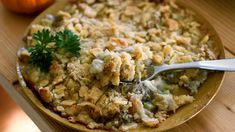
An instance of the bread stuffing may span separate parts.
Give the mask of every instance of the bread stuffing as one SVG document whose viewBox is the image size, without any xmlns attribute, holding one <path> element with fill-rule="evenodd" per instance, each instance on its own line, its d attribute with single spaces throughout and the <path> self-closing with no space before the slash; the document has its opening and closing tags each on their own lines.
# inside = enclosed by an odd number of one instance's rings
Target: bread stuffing
<svg viewBox="0 0 235 132">
<path fill-rule="evenodd" d="M 178 5 L 172 1 L 136 0 L 85 0 L 75 1 L 73 0 L 55 14 L 47 14 L 41 22 L 31 26 L 28 34 L 26 37 L 26 45 L 19 55 L 19 59 L 22 64 L 22 71 L 24 79 L 27 81 L 27 85 L 37 93 L 43 102 L 47 104 L 51 110 L 72 123 L 79 123 L 84 125 L 90 129 L 101 129 L 119 131 L 126 131 L 140 127 L 157 127 L 163 122 L 181 106 L 191 103 L 195 100 L 194 96 L 200 89 L 200 85 L 207 79 L 208 71 L 194 69 L 170 71 L 162 73 L 151 80 L 141 81 L 137 81 L 147 76 L 146 67 L 150 65 L 156 65 L 171 64 L 207 60 L 212 60 L 218 58 L 217 48 L 214 44 L 213 36 L 206 31 L 202 29 L 202 24 L 194 19 L 194 13 Z M 124 81 L 133 81 L 138 83 L 129 84 L 121 83 Z M 177 93 L 181 89 L 187 91 L 187 93 Z"/>
</svg>

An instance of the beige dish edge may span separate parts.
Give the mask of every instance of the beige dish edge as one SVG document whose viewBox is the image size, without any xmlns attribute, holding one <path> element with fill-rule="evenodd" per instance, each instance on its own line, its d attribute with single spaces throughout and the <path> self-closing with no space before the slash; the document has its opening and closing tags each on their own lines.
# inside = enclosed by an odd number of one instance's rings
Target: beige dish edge
<svg viewBox="0 0 235 132">
<path fill-rule="evenodd" d="M 160 124 L 158 128 L 152 128 L 142 127 L 137 129 L 129 130 L 132 131 L 165 131 L 180 125 L 192 118 L 205 108 L 212 100 L 218 92 L 224 79 L 225 73 L 223 72 L 217 72 L 209 75 L 208 79 L 203 84 L 200 88 L 199 92 L 195 95 L 195 99 L 196 99 L 193 103 L 189 104 L 178 109 L 176 113 L 170 116 L 167 120 Z M 40 111 L 53 120 L 59 123 L 64 126 L 77 130 L 84 131 L 92 131 L 92 130 L 85 127 L 84 125 L 80 124 L 76 124 L 70 123 L 67 119 L 63 118 L 57 114 L 50 110 L 46 108 L 30 89 L 30 88 L 27 87 L 25 82 L 22 76 L 20 69 L 19 61 L 17 59 L 17 72 L 19 81 L 23 92 L 26 96 Z M 198 21 L 204 25 L 205 29 L 209 29 L 209 33 L 214 35 L 213 36 L 215 37 L 215 41 L 216 45 L 220 50 L 220 59 L 225 58 L 224 48 L 222 43 L 219 37 L 214 28 L 210 25 L 208 21 L 201 16 L 194 10 L 189 7 L 190 8 L 187 7 L 189 9 L 193 10 L 196 14 L 195 16 L 197 21 Z M 25 36 L 27 35 L 30 26 L 39 22 L 46 14 L 50 13 L 52 14 L 63 8 L 68 2 L 69 1 L 59 1 L 61 2 L 57 2 L 50 7 L 42 13 L 35 19 L 34 20 L 27 29 L 24 35 Z M 186 4 L 180 1 L 176 1 L 176 3 L 184 7 L 186 7 L 186 6 Z M 99 128 L 99 131 L 106 131 L 104 130 L 100 130 Z M 23 46 L 23 43 L 19 46 Z"/>
</svg>

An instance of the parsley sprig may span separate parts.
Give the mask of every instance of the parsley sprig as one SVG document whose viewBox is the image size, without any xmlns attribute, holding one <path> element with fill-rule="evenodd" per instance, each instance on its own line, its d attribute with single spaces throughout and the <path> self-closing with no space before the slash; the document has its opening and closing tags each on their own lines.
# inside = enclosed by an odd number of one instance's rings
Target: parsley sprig
<svg viewBox="0 0 235 132">
<path fill-rule="evenodd" d="M 56 43 L 56 46 L 60 48 L 64 49 L 65 52 L 67 52 L 71 53 L 76 56 L 77 56 L 81 53 L 79 53 L 80 49 L 80 38 L 72 32 L 70 30 L 66 29 L 62 32 L 62 31 L 56 33 L 55 39 Z"/>
<path fill-rule="evenodd" d="M 54 56 L 54 52 L 58 49 L 60 48 L 64 50 L 64 52 L 66 52 L 70 53 L 75 56 L 77 56 L 79 55 L 80 47 L 80 38 L 70 30 L 66 29 L 63 31 L 58 32 L 53 35 L 51 33 L 48 29 L 44 29 L 34 34 L 33 33 L 33 38 L 36 42 L 36 45 L 33 47 L 28 48 L 28 50 L 30 54 L 30 58 L 29 63 L 34 66 L 40 68 L 41 71 L 46 72 L 48 71 Z M 49 43 L 55 43 L 55 47 L 48 46 Z"/>
<path fill-rule="evenodd" d="M 33 35 L 33 39 L 36 40 L 36 44 L 35 47 L 32 47 L 28 48 L 28 50 L 30 54 L 31 58 L 30 57 L 29 63 L 36 67 L 39 67 L 41 71 L 48 71 L 50 65 L 53 58 L 52 53 L 53 52 L 52 49 L 48 48 L 47 47 L 48 44 L 54 41 L 54 36 L 51 35 L 49 31 L 50 30 L 43 29 L 43 30 L 34 34 Z"/>
</svg>

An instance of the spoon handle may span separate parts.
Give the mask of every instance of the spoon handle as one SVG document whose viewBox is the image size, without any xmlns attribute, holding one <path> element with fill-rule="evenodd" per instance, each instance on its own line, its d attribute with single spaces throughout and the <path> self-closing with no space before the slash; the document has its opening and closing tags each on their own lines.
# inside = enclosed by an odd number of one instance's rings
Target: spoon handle
<svg viewBox="0 0 235 132">
<path fill-rule="evenodd" d="M 235 60 L 234 58 L 232 59 L 226 59 L 216 60 L 204 61 L 192 62 L 179 64 L 167 65 L 162 66 L 158 67 L 155 67 L 155 72 L 159 72 L 157 73 L 168 70 L 184 69 L 197 68 L 209 70 L 226 71 L 235 71 Z"/>
<path fill-rule="evenodd" d="M 233 58 L 234 59 L 230 58 L 232 59 L 223 59 L 219 60 L 205 61 L 199 61 L 198 64 L 199 62 L 199 67 L 202 69 L 212 70 L 223 71 L 231 71 L 231 72 L 235 71 L 235 59 Z"/>
</svg>

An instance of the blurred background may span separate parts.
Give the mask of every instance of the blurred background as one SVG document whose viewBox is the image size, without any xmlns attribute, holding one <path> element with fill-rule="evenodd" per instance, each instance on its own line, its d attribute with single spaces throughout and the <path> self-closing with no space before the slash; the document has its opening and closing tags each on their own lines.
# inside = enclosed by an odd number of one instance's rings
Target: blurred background
<svg viewBox="0 0 235 132">
<path fill-rule="evenodd" d="M 3 132 L 38 132 L 40 131 L 30 118 L 26 115 L 22 109 L 13 101 L 2 87 L 0 84 L 0 131 Z"/>
</svg>

